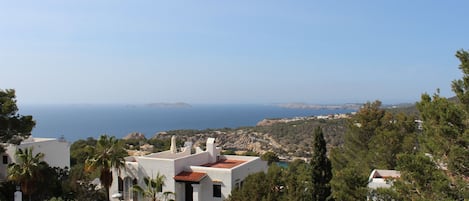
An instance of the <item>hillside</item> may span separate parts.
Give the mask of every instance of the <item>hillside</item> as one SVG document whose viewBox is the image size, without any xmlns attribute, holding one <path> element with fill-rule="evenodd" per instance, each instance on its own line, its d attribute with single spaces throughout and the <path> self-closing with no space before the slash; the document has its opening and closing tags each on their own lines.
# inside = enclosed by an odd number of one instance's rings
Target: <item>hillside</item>
<svg viewBox="0 0 469 201">
<path fill-rule="evenodd" d="M 398 113 L 403 113 L 409 115 L 420 116 L 420 114 L 417 108 L 415 103 L 411 103 L 413 104 L 403 104 L 392 106 L 387 108 L 387 110 L 395 114 Z M 447 99 L 451 102 L 458 103 L 459 101 L 457 97 L 455 96 L 454 96 Z"/>
<path fill-rule="evenodd" d="M 234 129 L 194 130 L 177 130 L 165 132 L 154 136 L 154 138 L 162 140 L 170 138 L 172 135 L 176 135 L 180 141 L 192 141 L 195 145 L 204 146 L 206 138 L 213 137 L 217 139 L 218 146 L 222 147 L 223 150 L 242 151 L 249 151 L 261 154 L 267 151 L 273 151 L 286 160 L 291 160 L 298 158 L 310 157 L 311 153 L 312 140 L 313 129 L 320 125 L 323 130 L 328 147 L 337 146 L 343 143 L 343 137 L 346 130 L 347 119 L 343 118 L 335 119 L 322 119 L 308 118 L 310 119 L 274 123 L 270 125 L 250 127 L 245 127 Z"/>
</svg>

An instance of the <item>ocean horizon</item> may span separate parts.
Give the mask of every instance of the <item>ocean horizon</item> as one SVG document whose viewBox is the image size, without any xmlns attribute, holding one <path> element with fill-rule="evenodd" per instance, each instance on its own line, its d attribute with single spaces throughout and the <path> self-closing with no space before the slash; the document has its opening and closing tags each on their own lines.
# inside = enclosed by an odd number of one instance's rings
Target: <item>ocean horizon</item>
<svg viewBox="0 0 469 201">
<path fill-rule="evenodd" d="M 147 138 L 151 138 L 157 133 L 171 130 L 188 129 L 194 129 L 198 130 L 209 129 L 234 128 L 255 126 L 260 121 L 267 118 L 288 118 L 323 115 L 354 112 L 356 110 L 348 109 L 298 109 L 284 108 L 273 105 L 250 104 L 238 105 L 212 105 L 196 104 L 189 107 L 154 107 L 147 105 L 20 105 L 19 115 L 32 115 L 36 122 L 36 126 L 31 133 L 35 137 L 49 137 L 58 138 L 63 136 L 66 140 L 71 142 L 90 137 L 96 138 L 103 134 L 106 134 L 122 138 L 130 133 L 137 132 L 143 133 Z"/>
</svg>

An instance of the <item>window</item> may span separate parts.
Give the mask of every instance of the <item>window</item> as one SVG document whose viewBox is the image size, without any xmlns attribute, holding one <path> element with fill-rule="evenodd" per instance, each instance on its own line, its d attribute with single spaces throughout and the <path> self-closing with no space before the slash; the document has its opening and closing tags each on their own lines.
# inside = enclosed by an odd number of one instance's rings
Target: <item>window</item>
<svg viewBox="0 0 469 201">
<path fill-rule="evenodd" d="M 3 158 L 3 164 L 8 164 L 8 156 L 7 155 L 3 155 L 2 160 Z"/>
<path fill-rule="evenodd" d="M 221 198 L 221 185 L 217 184 L 214 184 L 213 187 L 213 197 L 220 198 Z"/>
</svg>

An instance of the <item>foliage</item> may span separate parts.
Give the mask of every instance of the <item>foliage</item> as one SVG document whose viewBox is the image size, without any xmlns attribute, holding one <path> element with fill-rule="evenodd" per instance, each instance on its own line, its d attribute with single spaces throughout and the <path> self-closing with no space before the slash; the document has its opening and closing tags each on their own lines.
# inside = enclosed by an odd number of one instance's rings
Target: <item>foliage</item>
<svg viewBox="0 0 469 201">
<path fill-rule="evenodd" d="M 43 153 L 38 153 L 34 155 L 32 149 L 25 148 L 24 150 L 18 149 L 15 154 L 18 161 L 18 163 L 13 163 L 9 165 L 8 170 L 8 179 L 16 182 L 21 185 L 21 190 L 31 201 L 31 195 L 35 193 L 38 189 L 37 188 L 39 182 L 45 179 L 41 173 L 41 169 L 43 169 L 48 165 L 41 160 L 45 157 Z"/>
<path fill-rule="evenodd" d="M 92 156 L 86 160 L 85 165 L 85 171 L 91 172 L 98 169 L 100 177 L 101 184 L 104 188 L 106 193 L 107 200 L 109 200 L 109 189 L 112 183 L 112 169 L 114 168 L 118 170 L 125 167 L 124 158 L 127 154 L 123 147 L 122 143 L 113 136 L 101 135 L 97 142 L 96 147 L 92 147 Z"/>
<path fill-rule="evenodd" d="M 147 143 L 154 146 L 153 151 L 154 152 L 159 152 L 169 150 L 171 145 L 171 135 L 166 135 L 169 137 L 161 138 L 152 138 L 148 140 L 147 140 L 146 144 Z M 180 139 L 177 139 L 176 142 L 176 146 L 179 147 L 183 146 L 184 145 L 184 141 Z"/>
<path fill-rule="evenodd" d="M 221 154 L 224 155 L 236 155 L 235 151 L 231 149 L 227 149 L 229 150 L 225 150 L 221 151 Z"/>
<path fill-rule="evenodd" d="M 22 140 L 29 137 L 34 126 L 35 126 L 35 122 L 32 117 L 28 115 L 24 116 L 17 113 L 18 112 L 18 108 L 16 104 L 16 99 L 15 90 L 9 89 L 4 90 L 0 89 L 0 143 L 6 143 L 19 144 Z M 3 147 L 0 146 L 0 152 L 4 152 Z"/>
<path fill-rule="evenodd" d="M 332 170 L 331 163 L 327 155 L 327 151 L 326 144 L 322 130 L 320 127 L 317 127 L 314 132 L 313 153 L 312 158 L 310 162 L 312 174 L 311 175 L 312 185 L 311 190 L 312 200 L 317 201 L 323 201 L 331 199 L 331 188 L 329 183 L 332 178 Z"/>
<path fill-rule="evenodd" d="M 99 176 L 98 174 L 93 175 L 87 174 L 83 171 L 84 167 L 84 164 L 77 164 L 70 169 L 69 178 L 65 185 L 67 189 L 68 193 L 67 192 L 66 197 L 72 200 L 93 200 L 102 201 L 106 200 L 105 192 L 96 188 L 96 185 L 92 184 L 92 179 L 90 178 L 95 178 Z"/>
<path fill-rule="evenodd" d="M 93 150 L 92 151 L 91 147 L 95 147 L 97 143 L 97 140 L 91 137 L 89 137 L 85 140 L 78 140 L 71 144 L 70 149 L 70 162 L 72 167 L 75 165 L 80 164 L 84 164 L 87 158 L 90 158 Z"/>
<path fill-rule="evenodd" d="M 456 200 L 447 194 L 451 191 L 448 179 L 442 170 L 437 167 L 434 162 L 427 156 L 420 154 L 401 154 L 399 158 L 398 168 L 401 172 L 401 179 L 395 182 L 395 188 L 398 193 L 399 197 L 401 197 L 405 200 Z"/>
<path fill-rule="evenodd" d="M 469 52 L 461 50 L 455 54 L 461 63 L 459 67 L 463 74 L 463 78 L 453 81 L 452 86 L 452 90 L 456 93 L 457 100 L 453 101 L 439 95 L 439 90 L 431 96 L 425 93 L 417 104 L 419 110 L 423 121 L 423 129 L 422 134 L 419 140 L 419 152 L 413 155 L 409 154 L 400 155 L 398 162 L 401 173 L 401 179 L 396 183 L 395 188 L 402 196 L 404 199 L 423 200 L 433 199 L 442 200 L 463 200 L 469 198 L 469 158 L 467 157 L 469 154 Z"/>
<path fill-rule="evenodd" d="M 280 161 L 278 155 L 276 153 L 269 151 L 267 152 L 262 155 L 261 154 L 261 159 L 265 161 L 267 161 L 268 165 L 270 165 L 275 162 L 279 162 Z"/>
<path fill-rule="evenodd" d="M 311 172 L 311 166 L 307 163 L 302 160 L 296 160 L 291 162 L 286 170 L 283 171 L 283 177 L 284 189 L 285 193 L 282 200 L 289 200 L 304 201 L 311 200 L 312 181 Z"/>
<path fill-rule="evenodd" d="M 162 189 L 165 184 L 164 185 L 165 176 L 160 174 L 159 171 L 156 176 L 153 178 L 145 177 L 144 179 L 145 187 L 142 187 L 138 185 L 134 185 L 132 188 L 134 192 L 140 193 L 144 195 L 144 197 L 148 198 L 152 201 L 157 201 L 158 195 L 158 193 L 162 192 Z"/>
<path fill-rule="evenodd" d="M 228 199 L 230 201 L 238 201 L 253 200 L 257 200 L 261 201 L 263 200 L 267 200 L 267 197 L 273 197 L 269 195 L 274 189 L 268 189 L 269 183 L 268 179 L 269 180 L 273 179 L 272 178 L 268 178 L 264 172 L 260 172 L 251 175 L 246 178 L 242 187 L 234 190 L 232 192 Z"/>
<path fill-rule="evenodd" d="M 17 185 L 15 182 L 11 181 L 3 181 L 5 182 L 0 182 L 0 200 L 14 200 L 14 192 L 16 191 L 16 187 Z"/>
<path fill-rule="evenodd" d="M 312 146 L 313 139 L 311 134 L 317 126 L 323 129 L 325 139 L 327 143 L 328 147 L 334 147 L 343 143 L 343 135 L 346 130 L 346 119 L 337 119 L 325 120 L 311 119 L 309 120 L 302 120 L 284 123 L 277 123 L 267 126 L 257 126 L 251 128 L 250 132 L 255 133 L 264 133 L 269 135 L 285 148 L 283 150 L 277 149 L 272 149 L 278 154 L 286 154 L 282 152 L 293 152 L 295 157 L 312 157 L 309 153 Z"/>
<path fill-rule="evenodd" d="M 282 168 L 273 163 L 278 158 L 274 152 L 267 152 L 262 156 L 263 160 L 271 161 L 267 174 L 262 172 L 251 175 L 246 178 L 242 187 L 233 191 L 229 199 L 230 201 L 243 200 L 250 200 L 287 201 L 326 200 L 331 200 L 330 195 L 330 187 L 329 182 L 332 177 L 330 160 L 327 157 L 326 143 L 321 128 L 318 127 L 314 132 L 315 138 L 313 150 L 313 158 L 311 162 L 307 163 L 302 160 L 296 160 L 289 164 L 287 168 Z"/>
<path fill-rule="evenodd" d="M 368 176 L 372 169 L 394 169 L 397 164 L 397 154 L 402 153 L 412 153 L 417 145 L 417 137 L 416 126 L 414 122 L 414 118 L 401 113 L 395 114 L 381 108 L 381 101 L 377 101 L 370 103 L 366 103 L 348 123 L 348 129 L 345 135 L 345 141 L 343 146 L 335 148 L 331 152 L 331 156 L 333 168 L 333 179 L 330 181 L 333 189 L 333 197 L 337 200 L 362 200 L 366 198 L 367 190 L 367 182 Z"/>
</svg>

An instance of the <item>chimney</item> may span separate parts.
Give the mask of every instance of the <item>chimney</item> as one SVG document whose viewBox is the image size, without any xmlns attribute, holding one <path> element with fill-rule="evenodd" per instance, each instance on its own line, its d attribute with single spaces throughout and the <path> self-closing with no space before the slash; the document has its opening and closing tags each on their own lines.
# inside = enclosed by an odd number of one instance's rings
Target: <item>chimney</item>
<svg viewBox="0 0 469 201">
<path fill-rule="evenodd" d="M 208 138 L 206 144 L 206 149 L 209 154 L 209 163 L 213 163 L 217 162 L 217 157 L 218 155 L 217 150 L 215 144 L 215 138 Z"/>
<path fill-rule="evenodd" d="M 171 153 L 175 154 L 176 152 L 177 154 L 176 140 L 176 136 L 173 135 L 171 138 L 171 144 L 170 149 Z"/>
</svg>

